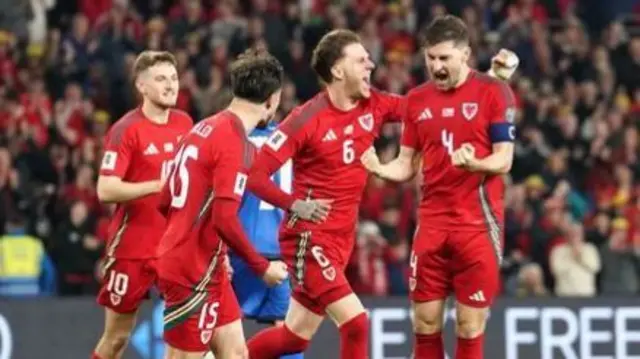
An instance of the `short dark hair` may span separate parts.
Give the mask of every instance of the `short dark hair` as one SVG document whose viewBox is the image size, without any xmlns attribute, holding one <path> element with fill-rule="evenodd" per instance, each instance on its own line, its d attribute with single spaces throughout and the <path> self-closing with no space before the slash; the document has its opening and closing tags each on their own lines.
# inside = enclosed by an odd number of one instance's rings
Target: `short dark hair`
<svg viewBox="0 0 640 359">
<path fill-rule="evenodd" d="M 453 15 L 446 15 L 444 16 L 436 17 L 427 27 L 425 31 L 424 42 L 425 47 L 433 46 L 446 41 L 453 41 L 455 45 L 468 44 L 469 42 L 469 36 L 467 26 L 461 18 Z"/>
<path fill-rule="evenodd" d="M 159 63 L 168 63 L 174 66 L 177 66 L 177 61 L 174 55 L 169 52 L 165 51 L 152 51 L 148 50 L 140 53 L 136 59 L 133 66 L 133 72 L 134 78 L 137 78 L 141 73 L 145 71 L 149 68 Z"/>
<path fill-rule="evenodd" d="M 230 66 L 229 75 L 233 96 L 258 104 L 264 103 L 268 98 L 281 88 L 283 83 L 284 71 L 280 62 L 266 51 L 255 49 L 249 49 L 240 55 Z"/>
<path fill-rule="evenodd" d="M 325 34 L 319 42 L 313 52 L 311 61 L 311 65 L 313 69 L 323 82 L 327 83 L 331 83 L 333 79 L 331 69 L 338 60 L 342 58 L 344 54 L 343 51 L 345 47 L 351 44 L 361 42 L 360 38 L 355 32 L 344 29 L 337 29 Z"/>
</svg>

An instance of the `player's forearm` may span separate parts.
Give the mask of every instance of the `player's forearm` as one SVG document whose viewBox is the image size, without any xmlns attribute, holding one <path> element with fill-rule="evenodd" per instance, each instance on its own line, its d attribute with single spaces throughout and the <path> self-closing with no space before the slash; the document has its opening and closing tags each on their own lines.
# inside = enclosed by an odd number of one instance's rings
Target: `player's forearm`
<svg viewBox="0 0 640 359">
<path fill-rule="evenodd" d="M 494 153 L 484 158 L 479 159 L 473 163 L 468 166 L 471 171 L 478 172 L 482 172 L 490 174 L 504 174 L 508 173 L 511 169 L 512 163 L 512 158 L 501 153 Z"/>
<path fill-rule="evenodd" d="M 258 162 L 250 169 L 247 187 L 250 191 L 263 200 L 271 204 L 272 205 L 285 210 L 289 210 L 293 204 L 295 200 L 293 196 L 285 192 L 271 180 L 271 176 L 279 169 L 280 165 L 275 159 L 267 160 Z"/>
<path fill-rule="evenodd" d="M 232 250 L 237 255 L 242 258 L 253 271 L 260 276 L 263 276 L 269 265 L 268 261 L 257 252 L 245 234 L 238 219 L 237 212 L 239 207 L 239 203 L 235 201 L 227 199 L 215 199 L 212 208 L 212 212 L 214 216 L 215 230 L 222 239 Z"/>
<path fill-rule="evenodd" d="M 386 164 L 381 164 L 375 172 L 376 175 L 387 180 L 398 182 L 402 182 L 410 180 L 415 174 L 415 168 L 413 165 L 412 161 L 407 161 L 406 159 L 398 158 Z"/>
<path fill-rule="evenodd" d="M 100 201 L 108 203 L 114 203 L 125 202 L 159 192 L 160 188 L 160 181 L 149 181 L 136 183 L 123 181 L 119 178 L 111 176 L 100 176 L 98 180 L 97 189 L 97 194 Z"/>
</svg>

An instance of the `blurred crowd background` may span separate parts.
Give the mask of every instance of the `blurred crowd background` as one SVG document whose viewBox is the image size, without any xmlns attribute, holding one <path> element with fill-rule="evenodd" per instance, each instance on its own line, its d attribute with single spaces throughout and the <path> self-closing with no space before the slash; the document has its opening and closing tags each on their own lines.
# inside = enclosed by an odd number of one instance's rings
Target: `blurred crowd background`
<svg viewBox="0 0 640 359">
<path fill-rule="evenodd" d="M 518 138 L 513 169 L 507 180 L 503 293 L 512 296 L 580 296 L 638 294 L 640 281 L 640 5 L 634 0 L 402 0 L 398 1 L 364 0 L 6 0 L 0 2 L 0 253 L 0 295 L 20 294 L 11 285 L 12 276 L 31 273 L 39 285 L 34 295 L 78 295 L 95 293 L 98 266 L 106 237 L 106 226 L 112 209 L 97 202 L 95 187 L 103 136 L 110 125 L 138 102 L 131 83 L 131 64 L 138 52 L 145 49 L 167 49 L 178 58 L 181 87 L 177 106 L 198 120 L 218 111 L 229 97 L 226 68 L 230 60 L 249 46 L 265 47 L 282 61 L 288 74 L 279 118 L 317 92 L 320 88 L 309 66 L 310 50 L 329 29 L 348 27 L 357 31 L 378 66 L 372 80 L 378 88 L 401 94 L 425 80 L 424 62 L 420 49 L 420 30 L 436 15 L 451 13 L 462 17 L 469 27 L 473 49 L 472 65 L 486 71 L 491 57 L 502 47 L 516 51 L 522 62 L 512 84 L 518 100 Z M 362 203 L 358 242 L 348 273 L 357 293 L 379 296 L 407 294 L 408 254 L 414 229 L 419 180 L 397 186 L 372 177 Z M 392 159 L 397 152 L 400 125 L 387 125 L 377 143 L 382 159 Z"/>
</svg>

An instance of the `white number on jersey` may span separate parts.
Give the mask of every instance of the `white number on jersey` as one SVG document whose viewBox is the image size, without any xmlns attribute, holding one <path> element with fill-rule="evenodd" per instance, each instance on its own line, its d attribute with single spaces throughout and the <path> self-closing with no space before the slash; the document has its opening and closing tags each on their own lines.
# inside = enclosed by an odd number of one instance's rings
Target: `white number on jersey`
<svg viewBox="0 0 640 359">
<path fill-rule="evenodd" d="M 194 145 L 186 145 L 181 148 L 174 159 L 174 163 L 177 164 L 177 169 L 173 172 L 169 182 L 171 197 L 171 206 L 175 208 L 181 208 L 185 205 L 189 188 L 189 174 L 186 163 L 189 158 L 194 160 L 198 159 L 198 148 Z M 176 194 L 176 176 L 179 176 L 180 184 L 180 192 Z"/>
<path fill-rule="evenodd" d="M 344 141 L 343 146 L 343 161 L 345 164 L 349 164 L 353 162 L 355 159 L 355 151 L 353 147 L 354 141 L 353 139 L 348 139 Z"/>
<path fill-rule="evenodd" d="M 173 169 L 174 164 L 174 160 L 170 160 L 164 161 L 162 162 L 161 173 L 161 179 L 164 180 L 168 178 L 168 177 L 171 173 Z"/>
<path fill-rule="evenodd" d="M 443 129 L 441 134 L 441 138 L 443 146 L 446 148 L 449 155 L 453 155 L 454 151 L 454 144 L 453 133 Z"/>
</svg>

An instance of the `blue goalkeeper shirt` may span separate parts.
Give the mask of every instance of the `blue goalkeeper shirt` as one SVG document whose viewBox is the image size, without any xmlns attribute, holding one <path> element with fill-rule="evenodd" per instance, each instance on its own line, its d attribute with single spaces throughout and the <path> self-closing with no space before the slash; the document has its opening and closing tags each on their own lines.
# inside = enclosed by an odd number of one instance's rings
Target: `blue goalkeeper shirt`
<svg viewBox="0 0 640 359">
<path fill-rule="evenodd" d="M 278 232 L 280 224 L 284 216 L 283 211 L 260 199 L 247 190 L 244 195 L 239 213 L 241 222 L 246 233 L 258 252 L 266 257 L 275 259 L 280 257 L 280 249 L 278 239 Z M 284 192 L 291 193 L 292 179 L 292 165 L 289 160 L 275 173 L 272 179 Z M 277 127 L 275 123 L 271 123 L 266 129 L 255 129 L 249 136 L 250 141 L 258 148 L 262 146 L 271 134 Z"/>
</svg>

